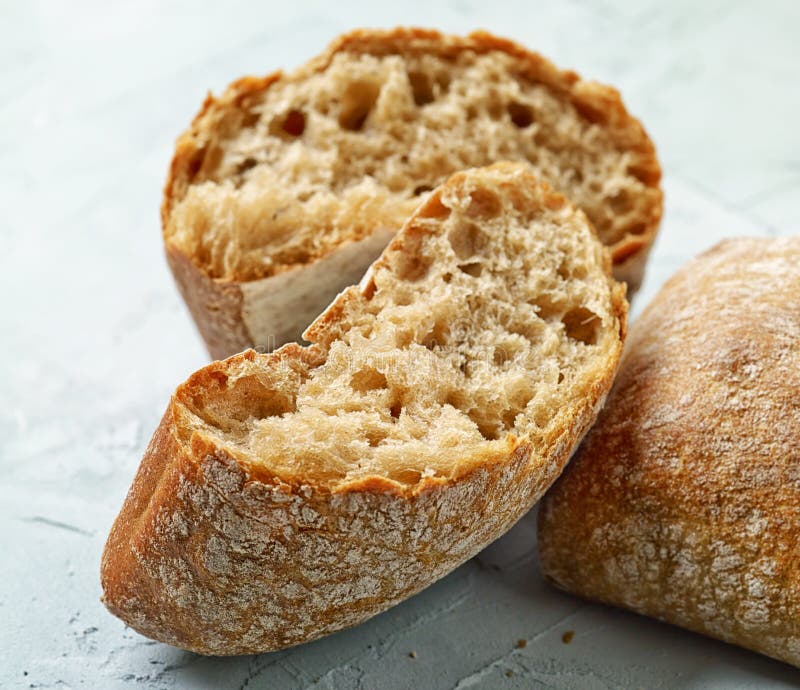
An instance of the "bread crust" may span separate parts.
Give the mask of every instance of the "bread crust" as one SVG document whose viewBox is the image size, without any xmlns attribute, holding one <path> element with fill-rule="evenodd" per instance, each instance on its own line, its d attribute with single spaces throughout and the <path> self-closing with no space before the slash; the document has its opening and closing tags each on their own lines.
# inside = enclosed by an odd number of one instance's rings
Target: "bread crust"
<svg viewBox="0 0 800 690">
<path fill-rule="evenodd" d="M 356 624 L 414 594 L 471 557 L 510 528 L 531 507 L 564 467 L 574 442 L 590 424 L 596 410 L 589 404 L 580 412 L 572 428 L 563 429 L 549 458 L 533 458 L 529 444 L 511 447 L 491 464 L 451 481 L 426 479 L 410 492 L 374 476 L 331 493 L 309 484 L 291 485 L 253 473 L 203 439 L 195 437 L 186 445 L 178 441 L 181 409 L 173 400 L 146 454 L 123 509 L 112 530 L 102 561 L 103 601 L 110 611 L 145 636 L 203 654 L 222 655 L 257 653 L 299 644 Z M 596 406 L 603 390 L 598 386 Z"/>
<path fill-rule="evenodd" d="M 394 235 L 394 231 L 380 230 L 361 240 L 344 244 L 317 261 L 262 279 L 250 281 L 230 281 L 211 277 L 182 252 L 171 244 L 166 247 L 167 260 L 182 296 L 213 359 L 221 359 L 255 344 L 265 351 L 272 351 L 284 343 L 301 340 L 303 331 L 319 313 L 319 307 L 344 287 L 358 282 L 373 261 Z"/>
<path fill-rule="evenodd" d="M 539 515 L 539 547 L 544 574 L 561 589 L 636 611 L 800 666 L 800 397 L 800 239 L 729 239 L 687 265 L 670 280 L 633 327 L 619 375 L 606 407 L 570 466 L 543 501 Z"/>
<path fill-rule="evenodd" d="M 609 308 L 619 335 L 581 383 L 580 392 L 562 404 L 552 426 L 534 444 L 529 436 L 506 435 L 504 445 L 478 446 L 446 476 L 422 474 L 417 481 L 405 483 L 375 474 L 333 481 L 310 470 L 278 474 L 229 443 L 224 447 L 198 419 L 196 401 L 214 396 L 214 391 L 245 371 L 257 370 L 259 381 L 286 364 L 300 370 L 320 366 L 347 310 L 370 298 L 373 287 L 368 276 L 359 287 L 344 292 L 316 321 L 307 334 L 316 342 L 307 348 L 291 343 L 268 355 L 250 350 L 199 370 L 177 389 L 152 440 L 108 540 L 101 562 L 102 598 L 108 609 L 136 630 L 152 638 L 203 654 L 226 655 L 264 652 L 298 644 L 359 623 L 421 590 L 477 553 L 521 518 L 563 469 L 575 445 L 594 420 L 616 373 L 626 329 L 627 306 L 623 286 L 608 278 Z M 248 391 L 247 409 L 256 415 L 266 393 Z M 543 204 L 564 205 L 564 199 L 542 184 Z M 413 228 L 413 218 L 391 244 L 399 249 Z M 428 210 L 440 203 L 437 190 L 425 203 Z M 523 167 L 500 163 L 495 170 Z"/>
<path fill-rule="evenodd" d="M 167 254 L 176 281 L 213 358 L 223 358 L 248 347 L 271 348 L 296 339 L 309 321 L 302 310 L 287 310 L 282 306 L 292 300 L 292 292 L 275 276 L 253 280 L 212 278 L 194 257 L 185 256 L 185 261 L 175 258 L 182 251 L 170 242 L 167 232 L 173 207 L 185 194 L 197 174 L 202 172 L 206 147 L 213 133 L 226 126 L 225 116 L 253 96 L 261 93 L 284 78 L 284 72 L 278 71 L 263 77 L 245 77 L 233 82 L 218 99 L 209 93 L 191 126 L 178 140 L 164 189 L 161 215 Z M 661 171 L 653 144 L 639 121 L 628 113 L 617 89 L 581 79 L 574 71 L 559 69 L 544 57 L 511 41 L 478 30 L 462 38 L 420 28 L 398 28 L 391 30 L 359 29 L 338 37 L 324 52 L 301 67 L 292 77 L 297 78 L 325 70 L 336 54 L 349 51 L 376 54 L 413 50 L 451 55 L 467 50 L 478 52 L 503 51 L 519 60 L 523 76 L 564 96 L 587 118 L 608 128 L 618 147 L 638 153 L 637 176 L 648 186 L 659 190 Z M 662 213 L 662 200 L 660 194 L 636 234 L 628 234 L 610 247 L 616 279 L 627 283 L 629 299 L 638 289 L 642 281 L 648 254 L 657 233 Z M 328 275 L 326 298 L 316 305 L 317 309 L 342 289 L 356 281 L 349 275 Z M 381 247 L 369 258 L 365 250 L 351 268 L 364 271 Z M 298 266 L 284 267 L 284 271 L 301 272 L 313 267 L 314 262 Z M 331 252 L 337 253 L 346 247 L 340 245 Z M 263 306 L 271 303 L 275 306 L 265 310 Z"/>
</svg>

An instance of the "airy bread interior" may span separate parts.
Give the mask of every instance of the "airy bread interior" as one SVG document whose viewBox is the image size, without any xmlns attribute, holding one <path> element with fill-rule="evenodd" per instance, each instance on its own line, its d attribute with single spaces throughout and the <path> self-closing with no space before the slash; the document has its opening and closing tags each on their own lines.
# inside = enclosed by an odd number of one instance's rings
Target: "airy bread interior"
<svg viewBox="0 0 800 690">
<path fill-rule="evenodd" d="M 246 464 L 256 464 L 285 479 L 300 477 L 334 485 L 375 474 L 408 486 L 427 476 L 448 476 L 503 455 L 523 436 L 537 449 L 568 430 L 572 416 L 619 356 L 626 309 L 623 288 L 609 277 L 610 260 L 585 217 L 520 164 L 501 164 L 458 174 L 431 195 L 406 224 L 359 286 L 347 290 L 305 333 L 312 346 L 288 345 L 272 354 L 258 355 L 251 351 L 205 368 L 180 388 L 176 398 L 186 406 L 194 427 Z"/>
<path fill-rule="evenodd" d="M 258 279 L 319 258 L 339 244 L 366 236 L 380 228 L 398 228 L 426 195 L 454 172 L 503 160 L 524 160 L 588 214 L 606 246 L 653 231 L 660 209 L 659 170 L 648 138 L 626 114 L 620 123 L 609 122 L 611 116 L 575 99 L 564 84 L 559 88 L 532 77 L 526 59 L 502 50 L 478 50 L 479 42 L 416 38 L 387 49 L 382 43 L 349 45 L 346 41 L 329 56 L 207 112 L 201 122 L 204 140 L 191 165 L 191 179 L 175 187 L 165 223 L 165 238 L 188 255 L 212 277 L 234 280 Z M 542 60 L 542 73 L 556 70 Z"/>
</svg>

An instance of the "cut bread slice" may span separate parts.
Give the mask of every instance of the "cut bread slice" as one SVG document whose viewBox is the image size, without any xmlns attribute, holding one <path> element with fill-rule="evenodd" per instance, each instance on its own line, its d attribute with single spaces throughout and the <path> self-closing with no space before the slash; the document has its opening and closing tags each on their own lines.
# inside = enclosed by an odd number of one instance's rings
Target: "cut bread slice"
<svg viewBox="0 0 800 690">
<path fill-rule="evenodd" d="M 610 277 L 610 258 L 584 215 L 518 163 L 460 172 L 426 199 L 357 286 L 345 290 L 304 334 L 312 346 L 289 344 L 269 355 L 248 351 L 198 371 L 176 391 L 111 532 L 102 560 L 102 582 L 106 606 L 136 630 L 155 639 L 206 654 L 255 653 L 297 644 L 363 621 L 417 592 L 468 559 L 514 524 L 560 473 L 576 443 L 594 419 L 611 384 L 622 348 L 627 310 L 623 286 Z"/>
<path fill-rule="evenodd" d="M 213 357 L 224 357 L 251 345 L 271 349 L 294 339 L 342 288 L 357 281 L 395 232 L 431 189 L 459 170 L 506 160 L 523 160 L 585 212 L 611 251 L 616 279 L 627 281 L 629 296 L 638 287 L 661 214 L 660 170 L 652 144 L 638 121 L 627 113 L 615 89 L 582 80 L 517 45 L 481 32 L 465 37 L 444 36 L 434 31 L 400 29 L 391 31 L 355 31 L 336 40 L 326 52 L 292 73 L 237 80 L 220 98 L 209 97 L 188 131 L 179 139 L 165 190 L 162 216 L 167 255 L 177 282 Z"/>
<path fill-rule="evenodd" d="M 665 285 L 632 328 L 624 360 L 608 404 L 566 472 L 544 499 L 539 514 L 539 547 L 543 573 L 559 587 L 586 598 L 616 605 L 777 658 L 800 667 L 800 308 L 800 237 L 775 239 L 738 238 L 726 240 L 681 268 Z"/>
</svg>

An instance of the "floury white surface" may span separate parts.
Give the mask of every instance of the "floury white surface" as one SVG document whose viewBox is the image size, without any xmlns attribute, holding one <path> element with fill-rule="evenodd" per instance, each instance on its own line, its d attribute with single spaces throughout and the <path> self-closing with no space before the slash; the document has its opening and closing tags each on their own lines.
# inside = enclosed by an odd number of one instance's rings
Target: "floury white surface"
<svg viewBox="0 0 800 690">
<path fill-rule="evenodd" d="M 796 42 L 800 5 L 791 1 L 740 1 L 485 3 L 338 3 L 160 3 L 150 2 L 0 3 L 0 277 L 0 377 L 4 403 L 0 418 L 0 688 L 532 688 L 775 688 L 796 686 L 800 672 L 750 653 L 630 614 L 590 604 L 556 592 L 542 582 L 535 557 L 533 513 L 487 551 L 420 595 L 358 628 L 286 652 L 231 659 L 207 659 L 151 642 L 126 629 L 99 604 L 98 568 L 103 541 L 174 386 L 207 360 L 166 268 L 159 235 L 158 204 L 174 138 L 198 108 L 207 87 L 219 91 L 236 76 L 300 64 L 339 32 L 361 25 L 425 24 L 457 33 L 483 27 L 518 40 L 584 75 L 619 86 L 631 111 L 643 119 L 658 148 L 665 171 L 666 215 L 634 316 L 681 263 L 725 236 L 790 234 L 800 229 L 799 49 Z"/>
</svg>

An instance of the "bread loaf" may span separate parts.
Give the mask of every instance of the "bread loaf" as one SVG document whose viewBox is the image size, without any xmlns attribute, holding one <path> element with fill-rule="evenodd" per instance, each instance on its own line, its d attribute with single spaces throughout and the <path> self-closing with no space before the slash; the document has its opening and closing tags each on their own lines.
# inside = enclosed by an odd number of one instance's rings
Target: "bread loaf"
<svg viewBox="0 0 800 690">
<path fill-rule="evenodd" d="M 673 277 L 633 326 L 618 379 L 606 407 L 566 472 L 544 499 L 539 514 L 539 546 L 544 574 L 558 586 L 584 597 L 624 607 L 800 666 L 800 239 L 730 239 L 688 264 Z"/>
<path fill-rule="evenodd" d="M 178 285 L 213 356 L 222 357 L 254 345 L 268 350 L 295 339 L 341 289 L 357 281 L 399 227 L 431 189 L 459 170 L 506 160 L 529 160 L 537 173 L 584 210 L 613 255 L 615 277 L 628 283 L 629 295 L 638 287 L 661 214 L 660 170 L 651 142 L 639 123 L 627 113 L 615 89 L 582 80 L 517 45 L 480 31 L 466 37 L 444 36 L 431 30 L 359 30 L 339 38 L 321 55 L 292 73 L 240 79 L 218 98 L 209 96 L 188 131 L 179 138 L 165 190 L 162 216 L 167 255 Z"/>
<path fill-rule="evenodd" d="M 461 564 L 513 525 L 560 473 L 574 446 L 591 423 L 611 384 L 622 348 L 627 309 L 623 286 L 610 277 L 610 258 L 583 213 L 536 179 L 523 164 L 503 164 L 456 174 L 417 209 L 357 287 L 348 288 L 304 333 L 311 346 L 289 344 L 268 355 L 248 351 L 200 370 L 177 389 L 152 440 L 104 551 L 101 577 L 106 607 L 136 630 L 155 639 L 206 654 L 252 654 L 300 643 L 357 623 L 405 599 Z"/>
</svg>

